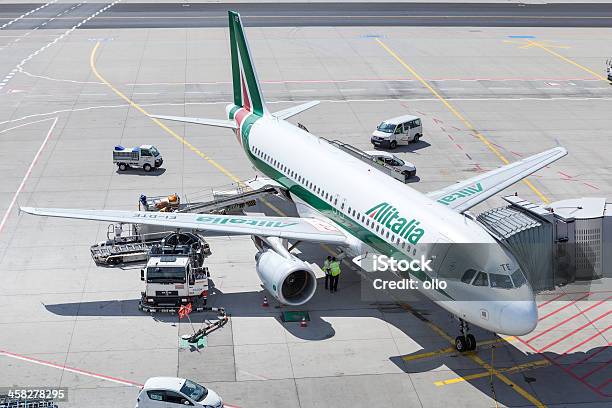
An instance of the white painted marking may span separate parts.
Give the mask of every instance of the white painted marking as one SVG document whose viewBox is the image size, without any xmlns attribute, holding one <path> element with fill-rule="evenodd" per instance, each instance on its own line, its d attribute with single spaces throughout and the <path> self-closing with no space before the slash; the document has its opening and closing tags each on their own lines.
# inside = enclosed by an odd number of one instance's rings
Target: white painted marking
<svg viewBox="0 0 612 408">
<path fill-rule="evenodd" d="M 0 223 L 0 233 L 2 233 L 3 229 L 14 206 L 19 195 L 23 189 L 34 167 L 47 143 L 58 121 L 58 117 L 55 117 L 51 126 L 45 138 L 29 166 L 18 188 L 14 194 L 10 203 Z M 29 124 L 35 123 L 39 123 L 37 122 L 33 122 Z M 51 118 L 45 120 L 51 120 Z M 25 126 L 26 124 L 22 125 Z"/>
<path fill-rule="evenodd" d="M 54 0 L 52 1 L 44 4 L 24 14 L 23 14 L 16 18 L 0 26 L 0 29 L 3 29 L 8 26 L 22 19 L 27 16 L 40 10 L 48 6 L 57 2 L 59 0 Z"/>
<path fill-rule="evenodd" d="M 76 25 L 67 30 L 59 36 L 55 38 L 52 42 L 48 43 L 37 50 L 21 61 L 16 67 L 19 72 L 23 72 L 23 66 L 35 56 L 48 48 L 64 38 L 70 34 L 82 25 L 86 23 L 96 16 L 93 14 L 83 20 Z M 98 11 L 101 12 L 121 1 L 122 0 L 117 0 Z M 86 2 L 82 2 L 77 5 L 81 5 Z M 52 19 L 48 21 L 52 21 Z"/>
</svg>

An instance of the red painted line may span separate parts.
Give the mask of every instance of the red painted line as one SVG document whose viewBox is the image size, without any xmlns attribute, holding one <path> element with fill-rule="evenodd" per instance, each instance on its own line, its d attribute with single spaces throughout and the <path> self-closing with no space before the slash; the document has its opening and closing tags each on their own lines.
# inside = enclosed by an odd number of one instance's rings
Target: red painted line
<svg viewBox="0 0 612 408">
<path fill-rule="evenodd" d="M 74 373 L 109 381 L 125 385 L 141 387 L 144 385 L 142 384 L 131 381 L 109 376 L 64 365 L 62 365 L 47 361 L 10 352 L 4 350 L 0 350 L 0 355 L 2 355 L 20 360 L 29 362 Z"/>
<path fill-rule="evenodd" d="M 586 186 L 593 188 L 591 189 L 600 190 L 599 188 L 589 183 L 585 182 L 582 183 L 586 185 L 588 185 Z"/>
<path fill-rule="evenodd" d="M 563 172 L 559 171 L 558 170 L 558 174 L 560 174 L 565 177 L 569 179 L 571 179 L 574 177 L 572 176 L 571 176 Z"/>
<path fill-rule="evenodd" d="M 608 361 L 600 365 L 594 369 L 590 371 L 584 375 L 580 377 L 580 378 L 584 380 L 585 379 L 593 374 L 598 371 L 605 367 L 612 362 L 612 360 L 608 360 Z"/>
<path fill-rule="evenodd" d="M 568 294 L 565 293 L 563 293 L 539 305 L 538 308 L 539 308 L 543 307 L 552 302 Z"/>
<path fill-rule="evenodd" d="M 444 127 L 440 126 L 440 129 L 444 132 L 446 133 L 446 129 L 445 131 Z"/>
<path fill-rule="evenodd" d="M 463 150 L 462 146 L 458 144 L 455 145 L 461 150 Z"/>
<path fill-rule="evenodd" d="M 601 392 L 601 391 L 585 381 L 580 379 L 577 375 L 560 364 L 546 354 L 541 354 L 541 356 L 564 371 L 569 375 L 584 385 L 595 393 L 601 396 L 607 397 L 607 394 Z M 540 354 L 537 349 L 527 343 L 519 337 L 515 337 L 534 352 Z"/>
<path fill-rule="evenodd" d="M 597 390 L 599 390 L 611 382 L 612 382 L 612 379 L 609 379 L 603 382 L 603 383 L 596 387 Z"/>
<path fill-rule="evenodd" d="M 454 139 L 452 135 L 448 134 L 447 135 L 450 139 L 454 141 Z"/>
<path fill-rule="evenodd" d="M 597 321 L 605 317 L 612 312 L 611 310 L 593 320 L 586 323 L 585 324 L 561 337 L 549 344 L 538 351 L 541 352 L 548 349 L 552 346 L 557 344 L 587 327 L 591 325 Z M 584 341 L 560 354 L 565 354 L 575 349 L 579 346 L 587 342 L 588 341 Z M 603 332 L 599 332 L 592 337 L 595 337 Z"/>
<path fill-rule="evenodd" d="M 423 116 L 427 116 L 427 114 L 419 111 L 414 111 L 416 112 Z"/>
<path fill-rule="evenodd" d="M 610 299 L 612 296 L 611 296 L 606 299 L 602 300 L 586 309 L 570 317 L 551 327 L 547 329 L 535 336 L 526 341 L 528 343 L 536 339 L 566 323 L 596 307 L 600 305 Z"/>
<path fill-rule="evenodd" d="M 0 349 L 0 355 L 2 355 L 24 361 L 33 363 L 74 373 L 117 383 L 130 386 L 143 387 L 144 384 L 122 379 L 93 372 L 51 362 L 6 351 Z M 225 408 L 238 408 L 240 407 L 224 404 Z"/>
<path fill-rule="evenodd" d="M 444 123 L 444 122 L 436 118 L 432 118 L 434 122 L 440 124 L 440 123 Z"/>
<path fill-rule="evenodd" d="M 565 355 L 570 352 L 576 349 L 586 343 L 587 343 L 592 340 L 596 337 L 603 334 L 604 333 L 612 327 L 612 326 L 610 326 L 605 329 L 601 331 L 599 331 L 590 337 L 586 339 L 574 346 L 562 353 L 561 354 L 561 355 Z M 556 357 L 559 358 L 559 357 L 560 356 Z"/>
<path fill-rule="evenodd" d="M 570 302 L 564 306 L 551 312 L 544 316 L 538 319 L 540 320 L 537 321 L 541 321 L 557 313 L 562 310 L 566 309 L 566 308 L 571 306 L 580 300 L 585 298 L 589 296 L 590 294 L 591 293 L 586 293 L 586 294 Z"/>
<path fill-rule="evenodd" d="M 612 345 L 612 343 L 608 343 L 607 347 L 602 347 L 594 353 L 573 364 L 568 367 L 568 370 L 571 370 L 579 365 L 584 363 L 600 353 L 608 349 L 608 347 Z"/>
<path fill-rule="evenodd" d="M 458 131 L 460 131 L 462 130 L 454 126 L 452 126 L 452 128 Z"/>
</svg>

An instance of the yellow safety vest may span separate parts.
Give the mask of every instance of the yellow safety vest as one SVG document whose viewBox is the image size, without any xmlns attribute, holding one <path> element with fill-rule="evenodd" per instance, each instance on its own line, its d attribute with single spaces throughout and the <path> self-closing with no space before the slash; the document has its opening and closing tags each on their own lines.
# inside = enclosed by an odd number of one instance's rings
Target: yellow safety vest
<svg viewBox="0 0 612 408">
<path fill-rule="evenodd" d="M 330 262 L 326 259 L 325 258 L 322 269 L 325 273 L 326 274 L 328 274 L 330 269 Z"/>
<path fill-rule="evenodd" d="M 333 277 L 340 275 L 341 271 L 340 267 L 340 263 L 339 261 L 335 261 L 330 264 L 330 272 L 331 276 L 335 276 Z"/>
</svg>

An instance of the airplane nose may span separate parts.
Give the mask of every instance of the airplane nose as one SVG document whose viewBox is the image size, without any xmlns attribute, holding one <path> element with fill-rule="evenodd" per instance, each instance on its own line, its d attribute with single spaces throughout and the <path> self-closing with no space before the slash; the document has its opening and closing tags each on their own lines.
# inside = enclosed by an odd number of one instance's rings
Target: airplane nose
<svg viewBox="0 0 612 408">
<path fill-rule="evenodd" d="M 500 316 L 503 334 L 518 336 L 527 334 L 534 330 L 538 322 L 538 316 L 537 307 L 535 301 L 511 301 L 502 308 Z"/>
</svg>

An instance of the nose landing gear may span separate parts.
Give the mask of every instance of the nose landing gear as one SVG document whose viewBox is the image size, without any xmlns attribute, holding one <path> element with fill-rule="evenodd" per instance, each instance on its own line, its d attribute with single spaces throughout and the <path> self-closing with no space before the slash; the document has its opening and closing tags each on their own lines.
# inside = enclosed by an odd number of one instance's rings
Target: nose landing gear
<svg viewBox="0 0 612 408">
<path fill-rule="evenodd" d="M 458 352 L 462 352 L 474 350 L 476 349 L 476 340 L 474 336 L 469 333 L 469 324 L 462 319 L 458 319 L 460 320 L 460 327 L 461 335 L 456 337 L 455 342 L 455 346 Z"/>
</svg>

